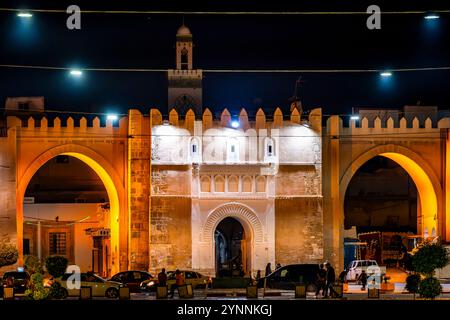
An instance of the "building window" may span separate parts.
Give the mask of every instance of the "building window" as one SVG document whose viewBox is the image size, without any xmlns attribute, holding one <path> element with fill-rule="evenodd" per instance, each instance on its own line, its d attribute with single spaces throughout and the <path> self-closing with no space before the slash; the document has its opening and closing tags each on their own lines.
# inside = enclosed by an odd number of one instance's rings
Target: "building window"
<svg viewBox="0 0 450 320">
<path fill-rule="evenodd" d="M 263 176 L 259 176 L 256 180 L 256 192 L 265 192 L 266 190 L 266 178 Z"/>
<path fill-rule="evenodd" d="M 32 254 L 30 252 L 30 239 L 23 239 L 23 255 L 28 255 Z"/>
<path fill-rule="evenodd" d="M 242 192 L 252 193 L 251 192 L 253 191 L 252 182 L 252 178 L 249 176 L 244 176 L 242 180 Z"/>
<path fill-rule="evenodd" d="M 19 102 L 18 105 L 18 109 L 22 111 L 28 111 L 29 109 L 29 102 Z"/>
<path fill-rule="evenodd" d="M 210 177 L 206 176 L 202 176 L 204 177 L 201 177 L 201 192 L 210 192 L 211 190 L 211 181 Z"/>
<path fill-rule="evenodd" d="M 237 163 L 239 160 L 239 153 L 238 142 L 236 138 L 233 138 L 228 141 L 227 152 L 227 162 Z"/>
<path fill-rule="evenodd" d="M 188 52 L 186 48 L 183 48 L 181 51 L 181 69 L 183 70 L 187 70 L 188 68 Z"/>
<path fill-rule="evenodd" d="M 200 155 L 199 150 L 200 150 L 198 138 L 192 138 L 190 141 L 190 158 L 192 162 L 199 162 L 200 160 Z"/>
<path fill-rule="evenodd" d="M 237 192 L 239 191 L 238 186 L 239 188 L 239 180 L 237 176 L 230 176 L 228 179 L 228 192 Z"/>
<path fill-rule="evenodd" d="M 271 138 L 267 137 L 266 139 L 265 137 L 265 157 L 272 157 L 275 155 L 275 151 L 274 140 Z"/>
<path fill-rule="evenodd" d="M 216 176 L 215 179 L 215 192 L 225 192 L 225 180 L 223 176 Z"/>
<path fill-rule="evenodd" d="M 49 254 L 52 255 L 66 255 L 66 233 L 62 232 L 52 232 L 54 233 L 49 233 Z"/>
</svg>

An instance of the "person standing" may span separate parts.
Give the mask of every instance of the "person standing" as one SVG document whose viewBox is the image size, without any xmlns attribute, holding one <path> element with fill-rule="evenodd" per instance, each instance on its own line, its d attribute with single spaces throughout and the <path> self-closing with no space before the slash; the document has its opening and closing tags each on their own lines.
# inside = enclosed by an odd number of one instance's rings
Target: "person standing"
<svg viewBox="0 0 450 320">
<path fill-rule="evenodd" d="M 172 284 L 171 286 L 170 295 L 171 293 L 170 298 L 173 298 L 175 290 L 175 289 L 180 287 L 184 285 L 185 283 L 183 273 L 179 270 L 177 269 L 175 273 L 175 277 L 176 279 L 175 284 Z"/>
<path fill-rule="evenodd" d="M 269 262 L 266 266 L 265 272 L 265 276 L 267 276 L 271 274 L 272 272 L 271 267 L 271 263 Z"/>
<path fill-rule="evenodd" d="M 162 268 L 161 272 L 158 275 L 158 286 L 161 287 L 165 287 L 167 282 L 167 275 L 165 271 L 165 268 Z"/>
<path fill-rule="evenodd" d="M 331 296 L 338 296 L 337 292 L 334 290 L 333 285 L 335 281 L 335 271 L 334 269 L 328 261 L 326 264 L 326 279 L 325 294 L 325 298 L 328 298 L 328 294 Z"/>
</svg>

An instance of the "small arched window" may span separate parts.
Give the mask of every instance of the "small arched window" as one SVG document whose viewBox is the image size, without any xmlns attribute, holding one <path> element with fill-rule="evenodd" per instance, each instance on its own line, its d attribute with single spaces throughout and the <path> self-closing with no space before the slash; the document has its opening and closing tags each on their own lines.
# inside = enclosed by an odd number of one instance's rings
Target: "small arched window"
<svg viewBox="0 0 450 320">
<path fill-rule="evenodd" d="M 201 192 L 211 192 L 211 180 L 209 176 L 202 176 L 201 179 Z"/>
<path fill-rule="evenodd" d="M 188 68 L 188 50 L 185 48 L 184 47 L 181 51 L 181 69 L 183 70 L 187 70 Z"/>
<path fill-rule="evenodd" d="M 239 144 L 237 139 L 236 138 L 232 138 L 228 140 L 227 145 L 227 162 L 236 163 L 239 161 Z"/>
<path fill-rule="evenodd" d="M 253 190 L 252 181 L 252 177 L 248 176 L 244 176 L 242 180 L 242 192 L 246 192 L 251 193 Z"/>
<path fill-rule="evenodd" d="M 198 139 L 194 137 L 190 141 L 190 151 L 189 155 L 192 162 L 199 162 L 200 156 L 200 144 Z"/>
<path fill-rule="evenodd" d="M 269 137 L 266 137 L 264 141 L 264 155 L 265 161 L 270 161 L 271 159 L 271 158 L 275 157 L 275 144 L 273 139 Z"/>
<path fill-rule="evenodd" d="M 258 176 L 256 180 L 256 192 L 265 192 L 266 190 L 266 178 L 263 176 Z"/>
<path fill-rule="evenodd" d="M 236 176 L 233 175 L 228 178 L 228 192 L 238 192 L 239 190 L 239 180 L 237 176 Z"/>
<path fill-rule="evenodd" d="M 225 192 L 225 181 L 224 177 L 219 175 L 215 177 L 215 192 Z"/>
</svg>

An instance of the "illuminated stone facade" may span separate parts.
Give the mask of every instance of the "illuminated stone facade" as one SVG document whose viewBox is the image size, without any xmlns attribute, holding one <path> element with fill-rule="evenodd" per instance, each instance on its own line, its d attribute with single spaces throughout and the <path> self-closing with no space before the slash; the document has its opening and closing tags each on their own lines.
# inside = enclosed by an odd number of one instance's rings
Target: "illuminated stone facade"
<svg viewBox="0 0 450 320">
<path fill-rule="evenodd" d="M 225 109 L 219 119 L 213 119 L 210 111 L 206 109 L 201 120 L 196 120 L 191 110 L 182 118 L 173 110 L 166 120 L 157 109 L 153 109 L 147 115 L 133 109 L 114 124 L 108 121 L 101 127 L 98 117 L 89 122 L 83 117 L 76 123 L 70 117 L 63 123 L 60 118 L 22 121 L 13 115 L 7 118 L 7 136 L 0 138 L 1 175 L 3 180 L 0 191 L 1 205 L 0 229 L 3 241 L 15 242 L 22 252 L 23 226 L 23 197 L 28 184 L 36 171 L 49 160 L 58 155 L 74 156 L 88 165 L 98 174 L 105 186 L 110 202 L 111 212 L 105 226 L 111 229 L 111 256 L 109 260 L 111 273 L 126 269 L 190 268 L 214 275 L 214 231 L 219 222 L 226 217 L 235 217 L 245 230 L 245 266 L 247 271 L 262 270 L 266 263 L 318 262 L 325 259 L 333 261 L 340 269 L 343 264 L 343 202 L 345 191 L 352 176 L 361 165 L 376 155 L 387 156 L 402 166 L 414 181 L 421 199 L 419 233 L 448 239 L 447 188 L 448 140 L 449 119 L 444 118 L 433 124 L 427 119 L 422 126 L 414 119 L 409 126 L 402 118 L 396 128 L 389 119 L 385 128 L 376 120 L 371 127 L 364 118 L 358 127 L 352 122 L 347 128 L 337 116 L 330 117 L 323 129 L 320 109 L 315 109 L 302 119 L 295 108 L 287 119 L 278 108 L 269 122 L 262 110 L 258 111 L 254 121 L 249 120 L 245 109 L 239 114 L 239 128 L 231 128 L 231 114 Z"/>
<path fill-rule="evenodd" d="M 187 28 L 181 27 L 177 36 L 177 69 L 169 71 L 169 114 L 166 118 L 155 108 L 144 114 L 134 108 L 114 123 L 110 119 L 103 123 L 97 117 L 89 121 L 85 118 L 49 119 L 40 117 L 7 116 L 0 140 L 0 241 L 16 243 L 21 254 L 19 264 L 23 263 L 24 217 L 23 212 L 25 191 L 32 177 L 41 166 L 58 155 L 69 155 L 81 160 L 96 172 L 105 186 L 110 204 L 110 211 L 102 226 L 111 230 L 108 274 L 127 269 L 147 269 L 153 272 L 163 267 L 169 270 L 175 268 L 194 269 L 213 276 L 217 270 L 214 234 L 219 223 L 230 216 L 243 226 L 242 257 L 244 270 L 248 273 L 264 269 L 267 263 L 315 263 L 330 259 L 339 270 L 343 268 L 344 200 L 346 189 L 354 173 L 368 160 L 379 155 L 390 158 L 404 168 L 415 182 L 421 202 L 418 233 L 450 239 L 450 187 L 449 119 L 397 119 L 377 117 L 370 122 L 363 117 L 357 127 L 354 120 L 346 127 L 339 116 L 330 116 L 323 128 L 321 108 L 314 109 L 302 116 L 295 107 L 285 116 L 278 107 L 268 120 L 260 108 L 251 121 L 244 108 L 234 120 L 226 108 L 218 119 L 214 119 L 209 109 L 202 109 L 201 94 L 201 71 L 192 69 L 192 36 Z M 195 104 L 174 103 L 181 89 L 189 90 Z M 7 100 L 9 104 L 22 103 L 29 98 Z"/>
</svg>

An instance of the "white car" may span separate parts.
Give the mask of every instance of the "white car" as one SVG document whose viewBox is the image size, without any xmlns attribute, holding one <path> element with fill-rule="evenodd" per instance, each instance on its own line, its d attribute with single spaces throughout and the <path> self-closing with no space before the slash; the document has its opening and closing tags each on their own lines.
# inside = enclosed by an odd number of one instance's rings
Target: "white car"
<svg viewBox="0 0 450 320">
<path fill-rule="evenodd" d="M 369 276 L 374 273 L 378 273 L 378 271 L 382 277 L 386 274 L 386 267 L 382 267 L 378 265 L 376 260 L 354 260 L 348 265 L 346 279 L 349 281 L 353 281 L 357 280 L 359 276 L 362 273 L 363 269 L 367 274 Z"/>
</svg>

